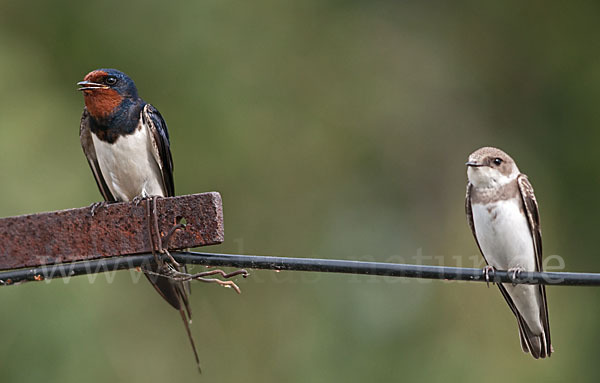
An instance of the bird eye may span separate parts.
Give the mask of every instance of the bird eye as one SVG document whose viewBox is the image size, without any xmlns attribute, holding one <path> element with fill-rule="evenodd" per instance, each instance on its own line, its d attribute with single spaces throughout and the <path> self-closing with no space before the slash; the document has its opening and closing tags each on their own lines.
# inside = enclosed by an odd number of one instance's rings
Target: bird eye
<svg viewBox="0 0 600 383">
<path fill-rule="evenodd" d="M 499 166 L 504 161 L 500 158 L 496 158 L 493 160 L 494 164 Z"/>
<path fill-rule="evenodd" d="M 105 83 L 110 86 L 115 85 L 117 82 L 117 78 L 113 76 L 109 76 L 105 78 Z"/>
</svg>

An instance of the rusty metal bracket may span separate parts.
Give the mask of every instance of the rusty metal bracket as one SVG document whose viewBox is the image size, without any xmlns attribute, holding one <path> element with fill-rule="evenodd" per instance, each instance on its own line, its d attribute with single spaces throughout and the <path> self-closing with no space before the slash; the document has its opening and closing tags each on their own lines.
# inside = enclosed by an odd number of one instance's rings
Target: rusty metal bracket
<svg viewBox="0 0 600 383">
<path fill-rule="evenodd" d="M 61 263 L 151 252 L 151 242 L 147 228 L 145 200 L 139 204 L 131 203 L 114 203 L 98 209 L 92 217 L 90 207 L 4 218 L 0 220 L 0 270 L 27 268 Z M 157 213 L 161 236 L 167 235 L 173 226 L 185 220 L 185 227 L 173 233 L 169 241 L 168 250 L 175 250 L 223 243 L 224 237 L 222 202 L 220 194 L 216 192 L 205 193 L 157 199 Z"/>
</svg>

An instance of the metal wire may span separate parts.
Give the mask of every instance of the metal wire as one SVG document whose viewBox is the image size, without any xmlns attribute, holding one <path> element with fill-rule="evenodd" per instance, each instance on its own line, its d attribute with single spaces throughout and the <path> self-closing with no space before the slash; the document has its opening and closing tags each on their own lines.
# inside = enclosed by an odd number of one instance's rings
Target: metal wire
<svg viewBox="0 0 600 383">
<path fill-rule="evenodd" d="M 484 270 L 480 269 L 387 263 L 307 258 L 295 258 L 264 256 L 173 251 L 171 254 L 178 263 L 254 269 L 336 273 L 398 277 L 486 282 Z M 0 272 L 0 285 L 10 285 L 27 281 L 38 281 L 48 279 L 98 273 L 138 267 L 154 262 L 153 254 L 142 254 L 68 263 L 58 264 L 32 268 L 4 271 Z M 489 273 L 489 282 L 521 284 L 538 284 L 568 286 L 600 286 L 600 273 L 534 272 L 522 272 L 513 277 L 513 273 L 498 270 Z"/>
</svg>

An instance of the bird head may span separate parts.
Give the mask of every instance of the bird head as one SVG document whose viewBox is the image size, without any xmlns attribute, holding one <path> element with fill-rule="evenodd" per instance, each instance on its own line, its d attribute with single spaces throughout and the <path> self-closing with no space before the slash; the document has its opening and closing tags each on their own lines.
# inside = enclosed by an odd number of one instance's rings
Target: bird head
<svg viewBox="0 0 600 383">
<path fill-rule="evenodd" d="M 114 69 L 97 69 L 87 74 L 82 81 L 77 83 L 80 87 L 78 90 L 82 91 L 84 95 L 84 101 L 90 115 L 97 119 L 107 119 L 112 115 L 123 101 L 128 99 L 133 100 L 138 98 L 137 89 L 133 81 L 124 73 Z"/>
<path fill-rule="evenodd" d="M 507 154 L 499 149 L 491 147 L 484 147 L 477 150 L 470 155 L 466 163 L 467 167 L 467 173 L 469 181 L 476 187 L 488 188 L 501 186 L 506 184 L 517 178 L 520 172 L 514 160 Z"/>
</svg>

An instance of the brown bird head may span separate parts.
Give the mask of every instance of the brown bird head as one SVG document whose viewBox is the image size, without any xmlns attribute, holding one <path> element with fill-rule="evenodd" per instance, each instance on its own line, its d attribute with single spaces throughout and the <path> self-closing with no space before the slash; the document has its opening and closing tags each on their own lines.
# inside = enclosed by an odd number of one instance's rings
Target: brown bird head
<svg viewBox="0 0 600 383">
<path fill-rule="evenodd" d="M 477 187 L 490 188 L 504 185 L 517 178 L 520 172 L 514 160 L 507 154 L 499 149 L 491 147 L 483 147 L 470 154 L 467 163 L 466 161 L 468 178 L 471 183 Z"/>
</svg>

